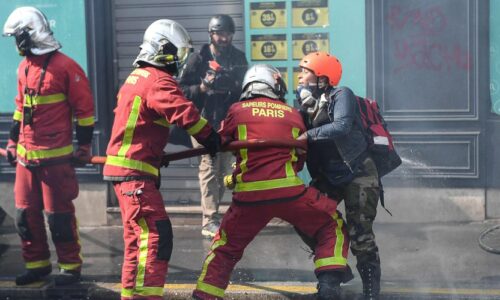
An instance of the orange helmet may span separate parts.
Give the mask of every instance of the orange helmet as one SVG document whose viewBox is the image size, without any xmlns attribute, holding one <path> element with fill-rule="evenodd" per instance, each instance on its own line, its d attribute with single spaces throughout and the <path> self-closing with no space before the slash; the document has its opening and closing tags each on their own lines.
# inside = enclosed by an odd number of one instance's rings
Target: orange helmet
<svg viewBox="0 0 500 300">
<path fill-rule="evenodd" d="M 312 52 L 307 55 L 300 61 L 299 66 L 307 69 L 313 72 L 315 76 L 319 77 L 321 76 L 325 76 L 329 79 L 329 84 L 333 86 L 337 86 L 341 78 L 342 74 L 342 67 L 340 61 L 336 57 L 325 52 Z"/>
</svg>

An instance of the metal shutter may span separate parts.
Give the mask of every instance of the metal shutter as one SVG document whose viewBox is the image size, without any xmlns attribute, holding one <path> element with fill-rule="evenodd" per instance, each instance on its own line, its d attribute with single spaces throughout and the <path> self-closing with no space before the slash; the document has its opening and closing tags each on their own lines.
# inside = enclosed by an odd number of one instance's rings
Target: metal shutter
<svg viewBox="0 0 500 300">
<path fill-rule="evenodd" d="M 116 86 L 117 91 L 132 69 L 132 63 L 137 55 L 145 29 L 155 20 L 163 18 L 172 19 L 182 24 L 189 32 L 193 40 L 195 51 L 199 50 L 201 45 L 208 42 L 208 22 L 213 15 L 224 13 L 229 15 L 235 20 L 236 30 L 233 43 L 237 48 L 244 50 L 244 36 L 243 1 L 194 1 L 136 0 L 113 0 L 113 22 L 115 33 L 115 52 L 117 73 Z M 200 198 L 198 178 L 198 158 L 184 160 L 172 163 L 168 168 L 162 170 L 162 184 L 161 189 L 166 205 L 177 205 L 196 204 L 200 202 Z M 167 151 L 172 152 L 186 149 L 181 146 L 168 145 Z M 223 202 L 230 202 L 230 196 L 227 191 Z"/>
</svg>

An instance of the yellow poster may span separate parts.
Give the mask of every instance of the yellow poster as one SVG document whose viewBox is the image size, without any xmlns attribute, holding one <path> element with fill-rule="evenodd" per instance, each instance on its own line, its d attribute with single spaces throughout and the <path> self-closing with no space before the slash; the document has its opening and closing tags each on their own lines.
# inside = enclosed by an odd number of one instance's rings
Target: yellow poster
<svg viewBox="0 0 500 300">
<path fill-rule="evenodd" d="M 286 85 L 287 89 L 290 89 L 288 88 L 289 86 L 288 77 L 287 68 L 285 67 L 278 67 L 276 68 L 280 71 L 282 78 Z"/>
<path fill-rule="evenodd" d="M 310 0 L 306 1 L 292 1 L 292 27 L 325 27 L 329 25 L 329 21 L 328 0 Z"/>
<path fill-rule="evenodd" d="M 292 91 L 296 91 L 296 89 L 298 85 L 298 76 L 301 70 L 301 68 L 299 67 L 294 67 L 293 70 L 293 87 L 291 87 L 287 90 Z"/>
<path fill-rule="evenodd" d="M 279 34 L 275 35 L 251 35 L 251 60 L 286 60 L 288 55 L 287 52 L 287 45 L 286 34 Z"/>
<path fill-rule="evenodd" d="M 287 26 L 285 1 L 274 1 L 272 2 L 268 2 L 250 3 L 250 28 L 254 29 L 269 28 L 284 28 Z"/>
<path fill-rule="evenodd" d="M 329 40 L 328 33 L 307 34 L 292 34 L 292 55 L 293 59 L 298 60 L 302 59 L 306 55 L 312 52 L 321 51 L 329 52 Z"/>
</svg>

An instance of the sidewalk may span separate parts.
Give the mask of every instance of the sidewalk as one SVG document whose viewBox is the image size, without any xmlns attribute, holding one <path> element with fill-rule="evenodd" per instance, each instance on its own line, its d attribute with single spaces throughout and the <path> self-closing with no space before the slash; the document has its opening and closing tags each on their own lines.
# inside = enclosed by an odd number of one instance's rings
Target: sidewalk
<svg viewBox="0 0 500 300">
<path fill-rule="evenodd" d="M 376 224 L 375 232 L 380 249 L 382 265 L 382 299 L 500 299 L 500 256 L 488 253 L 479 248 L 477 238 L 481 231 L 498 223 L 492 222 L 427 224 Z M 65 288 L 54 288 L 50 280 L 21 288 L 15 287 L 13 280 L 15 275 L 23 271 L 19 239 L 10 220 L 0 228 L 0 299 L 119 299 L 123 241 L 120 227 L 80 228 L 84 259 L 83 283 Z M 290 226 L 272 226 L 264 230 L 250 245 L 233 273 L 226 299 L 314 299 L 315 279 L 313 272 L 313 263 L 306 248 Z M 199 226 L 176 226 L 174 221 L 174 248 L 167 280 L 165 299 L 188 299 L 195 283 L 210 242 L 201 237 Z M 361 290 L 361 283 L 358 275 L 354 270 L 356 278 L 344 288 L 344 299 L 356 299 Z M 355 271 L 355 261 L 351 256 L 349 261 Z M 55 256 L 53 251 L 52 259 L 55 267 Z"/>
</svg>

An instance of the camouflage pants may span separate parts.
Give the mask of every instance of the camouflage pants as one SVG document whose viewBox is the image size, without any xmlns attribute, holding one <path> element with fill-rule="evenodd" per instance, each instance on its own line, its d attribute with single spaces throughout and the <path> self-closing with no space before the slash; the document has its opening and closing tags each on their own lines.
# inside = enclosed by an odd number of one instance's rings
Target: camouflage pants
<svg viewBox="0 0 500 300">
<path fill-rule="evenodd" d="M 363 174 L 357 177 L 345 187 L 339 188 L 334 188 L 326 183 L 322 180 L 314 181 L 313 185 L 321 191 L 326 193 L 333 199 L 343 199 L 345 203 L 346 213 L 346 225 L 351 243 L 350 247 L 353 254 L 358 258 L 358 262 L 366 260 L 378 260 L 378 248 L 375 241 L 375 236 L 373 230 L 373 224 L 376 216 L 379 197 L 379 182 L 377 170 L 375 164 L 371 158 L 367 157 L 363 162 Z"/>
</svg>

